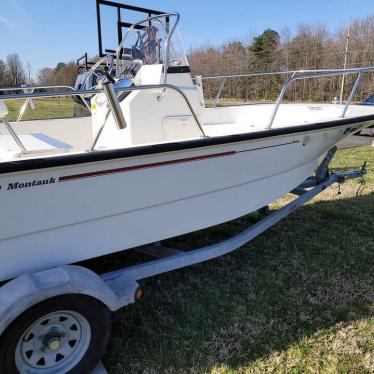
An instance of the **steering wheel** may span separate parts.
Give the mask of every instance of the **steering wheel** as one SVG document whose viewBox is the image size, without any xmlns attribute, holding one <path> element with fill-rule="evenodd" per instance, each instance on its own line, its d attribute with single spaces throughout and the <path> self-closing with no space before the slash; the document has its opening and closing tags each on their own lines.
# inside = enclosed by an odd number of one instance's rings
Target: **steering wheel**
<svg viewBox="0 0 374 374">
<path fill-rule="evenodd" d="M 95 75 L 98 81 L 102 80 L 105 76 L 108 80 L 107 76 L 110 75 L 113 69 L 114 63 L 114 57 L 108 54 L 102 58 L 97 61 L 90 69 L 83 83 L 82 82 L 82 87 L 85 87 L 86 84 L 89 80 L 92 75 Z M 106 66 L 105 68 L 106 72 L 101 71 L 103 70 L 98 70 L 98 67 L 101 66 L 104 61 L 107 61 Z"/>
</svg>

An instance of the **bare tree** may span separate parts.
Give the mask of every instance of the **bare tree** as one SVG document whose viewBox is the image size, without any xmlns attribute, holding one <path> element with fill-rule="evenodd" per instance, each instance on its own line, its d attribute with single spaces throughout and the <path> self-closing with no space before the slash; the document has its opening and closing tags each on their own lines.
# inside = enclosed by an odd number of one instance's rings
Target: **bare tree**
<svg viewBox="0 0 374 374">
<path fill-rule="evenodd" d="M 0 60 L 0 86 L 5 86 L 7 83 L 6 69 L 6 65 L 3 60 Z"/>
<path fill-rule="evenodd" d="M 25 83 L 26 79 L 26 77 L 22 63 L 18 54 L 10 54 L 7 56 L 6 63 L 6 73 L 7 73 L 10 85 L 15 86 L 17 86 Z"/>
<path fill-rule="evenodd" d="M 54 76 L 55 78 L 55 70 L 51 68 L 44 68 L 40 70 L 38 74 L 38 82 L 42 85 L 53 85 L 55 81 Z"/>
</svg>

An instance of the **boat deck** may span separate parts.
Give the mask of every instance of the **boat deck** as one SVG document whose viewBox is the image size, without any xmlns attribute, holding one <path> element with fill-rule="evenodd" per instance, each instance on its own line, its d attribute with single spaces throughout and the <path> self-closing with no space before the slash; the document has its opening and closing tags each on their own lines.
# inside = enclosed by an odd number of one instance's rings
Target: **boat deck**
<svg viewBox="0 0 374 374">
<path fill-rule="evenodd" d="M 75 153 L 83 153 L 89 150 L 94 140 L 91 116 L 76 118 L 57 119 L 26 121 L 19 123 L 12 123 L 12 127 L 24 144 L 28 152 L 24 154 L 21 153 L 18 146 L 3 124 L 0 124 L 0 161 L 18 160 L 24 158 L 50 157 Z M 209 137 L 217 137 L 253 133 L 266 130 L 271 113 L 274 106 L 270 104 L 249 104 L 249 105 L 208 108 L 204 109 L 201 116 L 201 121 L 205 134 Z M 287 128 L 325 122 L 342 120 L 340 114 L 344 106 L 332 104 L 282 104 L 279 109 L 279 113 L 272 127 L 274 129 Z M 374 115 L 374 106 L 358 105 L 351 105 L 346 115 L 346 119 Z M 122 148 L 129 148 L 195 139 L 199 138 L 199 136 L 185 138 L 181 137 L 174 140 L 162 139 L 157 142 L 149 142 L 142 144 L 126 145 Z M 119 149 L 108 144 L 104 147 L 102 146 L 97 151 L 108 149 Z"/>
</svg>

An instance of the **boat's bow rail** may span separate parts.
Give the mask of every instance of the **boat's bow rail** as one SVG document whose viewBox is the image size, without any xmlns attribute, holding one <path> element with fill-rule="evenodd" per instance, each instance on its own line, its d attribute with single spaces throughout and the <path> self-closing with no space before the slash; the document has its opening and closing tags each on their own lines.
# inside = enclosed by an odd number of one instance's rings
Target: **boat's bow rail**
<svg viewBox="0 0 374 374">
<path fill-rule="evenodd" d="M 16 95 L 22 95 L 22 93 L 29 94 L 27 93 L 33 94 L 37 90 L 42 90 L 44 91 L 60 89 L 64 90 L 68 90 L 72 92 L 77 90 L 73 87 L 68 85 L 35 85 L 31 86 L 24 85 L 17 87 L 0 87 L 0 92 L 16 92 L 20 91 L 21 93 Z M 18 114 L 16 122 L 21 122 L 23 118 L 25 111 L 29 107 L 34 110 L 36 106 L 32 98 L 28 97 L 30 98 L 26 98 L 24 104 L 22 105 Z M 82 95 L 77 94 L 76 96 L 80 97 L 87 110 L 91 112 L 90 106 L 87 102 Z M 6 99 L 6 94 L 0 96 L 0 102 Z M 1 113 L 0 118 L 2 118 Z"/>
<path fill-rule="evenodd" d="M 98 126 L 93 130 L 93 135 L 84 148 L 70 148 L 79 151 L 95 151 L 103 148 L 99 141 L 102 137 L 103 131 L 108 128 L 107 119 L 110 114 L 113 118 L 113 126 L 121 130 L 126 128 L 129 123 L 134 130 L 140 123 L 132 123 L 132 113 L 120 102 L 123 93 L 134 93 L 134 91 L 150 91 L 154 97 L 152 103 L 163 103 L 165 91 L 170 90 L 176 95 L 163 106 L 163 113 L 157 107 L 153 113 L 158 113 L 160 123 L 166 119 L 173 118 L 170 113 L 177 110 L 180 119 L 185 119 L 187 113 L 191 118 L 194 131 L 193 136 L 220 136 L 217 125 L 226 124 L 222 134 L 246 133 L 251 131 L 268 130 L 274 127 L 286 127 L 294 124 L 284 124 L 285 110 L 279 110 L 283 99 L 290 85 L 296 80 L 352 74 L 357 76 L 346 103 L 340 106 L 334 105 L 334 110 L 329 109 L 331 113 L 327 115 L 326 120 L 343 118 L 347 117 L 347 111 L 352 102 L 363 75 L 374 71 L 374 67 L 365 67 L 363 68 L 341 69 L 326 70 L 261 73 L 208 77 L 202 79 L 221 79 L 221 86 L 215 102 L 217 104 L 227 79 L 235 77 L 248 77 L 275 74 L 286 74 L 290 75 L 284 83 L 279 96 L 274 105 L 257 106 L 261 113 L 246 111 L 236 118 L 237 110 L 228 108 L 230 113 L 220 111 L 214 114 L 215 110 L 209 109 L 202 112 L 197 112 L 185 87 L 168 83 L 152 84 L 133 83 L 129 86 L 116 84 L 108 72 L 96 88 L 79 90 L 73 88 L 69 86 L 37 86 L 4 88 L 3 91 L 21 91 L 21 93 L 11 93 L 0 96 L 0 103 L 10 100 L 25 100 L 18 117 L 19 121 L 28 106 L 32 106 L 33 99 L 42 98 L 71 97 L 80 97 L 86 107 L 90 109 L 87 99 L 100 95 L 106 103 L 105 108 L 107 112 L 103 119 L 98 121 Z M 19 155 L 33 154 L 34 152 L 25 145 L 22 138 L 5 118 L 7 111 L 1 110 L 0 115 L 0 120 L 4 125 L 20 152 Z M 303 116 L 299 113 L 303 108 L 287 108 L 286 118 L 290 118 L 290 109 L 298 119 L 296 125 L 316 120 L 323 121 L 323 117 L 318 116 L 316 110 L 311 113 L 310 109 L 320 109 L 321 113 L 323 108 L 307 108 Z M 182 106 L 177 109 L 170 106 L 180 95 L 182 99 Z M 350 116 L 356 117 L 363 109 L 351 107 Z M 108 61 L 109 71 L 113 68 L 113 58 L 105 57 Z M 277 114 L 281 123 L 273 126 Z M 137 143 L 129 143 L 129 145 L 144 144 L 141 137 Z M 15 158 L 8 153 L 3 159 Z M 213 120 L 215 127 L 211 130 L 209 126 Z M 248 124 L 249 117 L 252 122 L 252 129 Z M 234 124 L 228 121 L 226 117 L 230 117 Z M 141 135 L 146 131 L 142 124 L 142 131 Z M 266 119 L 264 123 L 260 123 L 262 118 Z M 184 140 L 182 132 L 179 139 Z M 63 90 L 53 91 L 61 87 Z M 158 65 L 159 71 L 163 65 Z M 36 90 L 43 90 L 43 92 L 36 92 Z M 98 60 L 97 65 L 103 62 Z M 90 70 L 94 73 L 95 67 Z M 269 113 L 269 122 L 266 121 Z M 166 141 L 162 138 L 159 142 Z M 139 106 L 133 110 L 139 110 Z M 57 153 L 62 149 L 56 149 Z M 244 122 L 242 127 L 240 121 Z M 143 124 L 145 117 L 142 117 Z M 95 105 L 95 101 L 90 103 Z M 187 112 L 182 113 L 187 108 Z M 220 116 L 218 121 L 216 116 Z M 41 149 L 37 149 L 39 154 Z"/>
<path fill-rule="evenodd" d="M 266 128 L 271 129 L 273 125 L 281 103 L 289 87 L 294 81 L 302 79 L 351 75 L 357 75 L 357 77 L 350 92 L 349 96 L 345 104 L 340 117 L 345 118 L 348 109 L 351 104 L 359 86 L 363 74 L 366 73 L 374 72 L 374 66 L 369 67 L 344 69 L 335 69 L 313 70 L 287 71 L 269 72 L 265 72 L 242 74 L 212 76 L 202 77 L 201 80 L 215 80 L 220 79 L 221 81 L 218 92 L 213 103 L 213 107 L 217 106 L 226 83 L 228 79 L 237 78 L 244 78 L 271 75 L 290 75 L 283 84 L 279 96 L 275 102 L 273 110 L 271 114 L 270 120 Z"/>
<path fill-rule="evenodd" d="M 42 98 L 49 98 L 78 96 L 86 103 L 87 103 L 85 98 L 100 94 L 104 94 L 109 104 L 108 109 L 112 114 L 118 128 L 123 129 L 127 127 L 125 117 L 118 100 L 118 95 L 124 92 L 144 91 L 151 90 L 160 92 L 160 99 L 164 90 L 171 90 L 177 93 L 183 99 L 197 126 L 203 137 L 206 136 L 201 122 L 185 92 L 179 87 L 169 84 L 162 84 L 142 85 L 127 87 L 116 87 L 109 81 L 94 89 L 82 90 L 76 90 L 68 86 L 38 86 L 26 87 L 30 91 L 26 93 L 10 94 L 2 95 L 0 101 L 5 102 L 9 100 L 26 100 L 25 103 L 33 99 Z M 0 122 L 3 122 L 10 135 L 19 147 L 22 154 L 27 154 L 28 151 L 19 136 L 8 121 L 4 118 L 0 118 Z M 89 151 L 95 151 L 95 147 L 103 131 L 107 121 L 104 121 L 101 127 L 97 132 L 91 145 Z M 41 92 L 33 92 L 37 89 L 45 89 L 58 88 L 60 87 L 68 88 L 68 90 Z M 25 87 L 6 88 L 7 91 L 24 91 Z"/>
</svg>

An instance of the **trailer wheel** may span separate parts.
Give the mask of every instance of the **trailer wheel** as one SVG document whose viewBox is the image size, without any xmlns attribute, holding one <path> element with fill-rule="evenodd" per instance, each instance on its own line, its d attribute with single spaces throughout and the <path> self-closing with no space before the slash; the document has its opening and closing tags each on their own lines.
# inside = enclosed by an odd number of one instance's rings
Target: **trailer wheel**
<svg viewBox="0 0 374 374">
<path fill-rule="evenodd" d="M 20 373 L 89 373 L 95 366 L 103 354 L 110 336 L 110 313 L 107 307 L 97 300 L 85 295 L 70 294 L 51 298 L 36 305 L 26 311 L 11 324 L 0 338 L 0 363 L 1 373 L 7 374 Z"/>
</svg>

